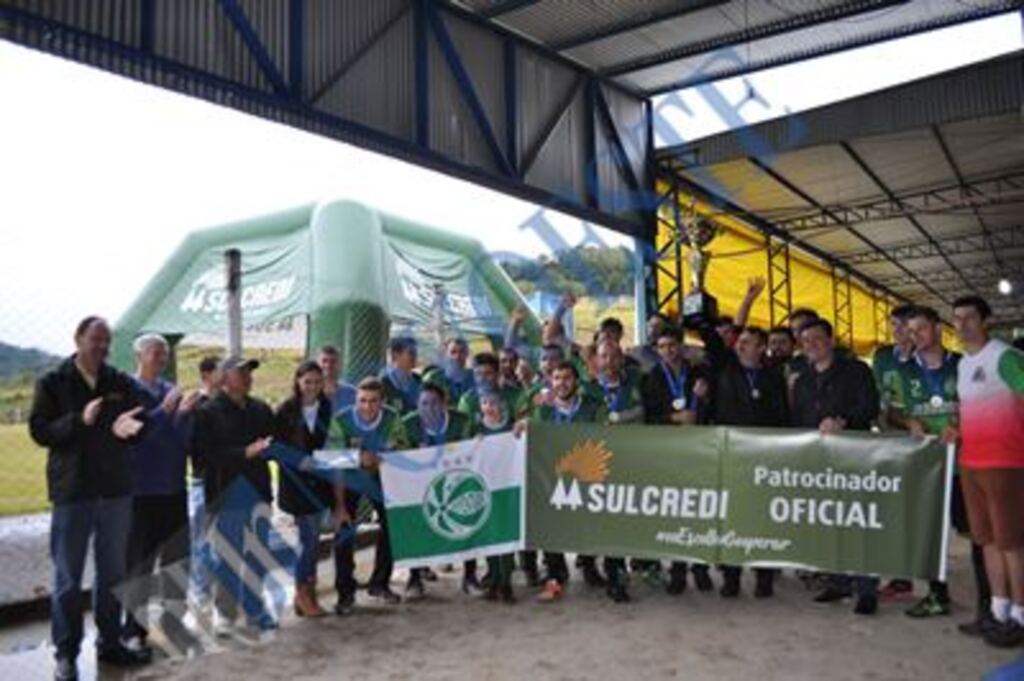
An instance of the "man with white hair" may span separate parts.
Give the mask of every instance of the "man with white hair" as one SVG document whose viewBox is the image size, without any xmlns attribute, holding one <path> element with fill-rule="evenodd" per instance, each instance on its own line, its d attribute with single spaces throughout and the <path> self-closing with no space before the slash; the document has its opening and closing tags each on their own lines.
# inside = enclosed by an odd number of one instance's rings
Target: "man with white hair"
<svg viewBox="0 0 1024 681">
<path fill-rule="evenodd" d="M 187 576 L 189 572 L 190 549 L 186 476 L 187 422 L 198 399 L 198 392 L 183 398 L 177 387 L 163 376 L 167 366 L 170 348 L 166 340 L 158 334 L 145 334 L 135 340 L 136 372 L 132 379 L 150 424 L 145 436 L 130 449 L 133 490 L 133 511 L 127 553 L 129 584 L 126 601 L 125 643 L 134 650 L 145 647 L 149 625 L 144 614 L 151 596 L 161 599 L 168 617 L 161 619 L 166 634 L 183 633 L 179 626 L 185 611 Z M 170 573 L 171 569 L 180 571 L 185 578 L 176 580 Z"/>
</svg>

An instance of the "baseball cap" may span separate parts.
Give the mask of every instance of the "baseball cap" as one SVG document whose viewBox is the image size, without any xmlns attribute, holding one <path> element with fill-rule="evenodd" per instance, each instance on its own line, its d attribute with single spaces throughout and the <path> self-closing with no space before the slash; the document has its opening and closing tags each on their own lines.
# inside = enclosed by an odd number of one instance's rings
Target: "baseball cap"
<svg viewBox="0 0 1024 681">
<path fill-rule="evenodd" d="M 250 371 L 254 370 L 260 366 L 260 362 L 255 359 L 250 359 L 235 356 L 228 357 L 221 361 L 219 368 L 223 373 L 235 369 L 242 369 Z"/>
</svg>

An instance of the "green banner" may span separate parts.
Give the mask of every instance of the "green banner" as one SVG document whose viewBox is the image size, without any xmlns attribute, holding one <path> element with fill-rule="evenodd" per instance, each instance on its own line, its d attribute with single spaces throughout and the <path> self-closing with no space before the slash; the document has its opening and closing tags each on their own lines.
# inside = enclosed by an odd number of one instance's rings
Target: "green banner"
<svg viewBox="0 0 1024 681">
<path fill-rule="evenodd" d="M 947 468 L 947 447 L 934 439 L 861 433 L 824 436 L 816 432 L 784 429 L 562 424 L 530 423 L 528 436 L 527 507 L 527 545 L 537 548 L 594 555 L 697 560 L 717 564 L 805 567 L 827 571 L 935 579 L 945 574 L 948 498 L 951 473 Z"/>
</svg>

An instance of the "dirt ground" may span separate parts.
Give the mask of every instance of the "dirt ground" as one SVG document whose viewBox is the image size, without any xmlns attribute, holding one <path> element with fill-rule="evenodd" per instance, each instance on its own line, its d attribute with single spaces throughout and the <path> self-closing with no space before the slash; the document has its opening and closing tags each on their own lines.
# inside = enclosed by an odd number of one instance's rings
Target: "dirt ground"
<svg viewBox="0 0 1024 681">
<path fill-rule="evenodd" d="M 876 617 L 853 616 L 849 603 L 815 606 L 803 584 L 788 574 L 779 582 L 777 597 L 764 602 L 750 597 L 751 583 L 743 584 L 747 593 L 733 602 L 691 589 L 675 599 L 635 578 L 631 604 L 616 605 L 574 580 L 564 602 L 546 605 L 534 603 L 527 588 L 517 584 L 520 601 L 514 606 L 494 604 L 463 595 L 458 588 L 461 572 L 441 573 L 439 582 L 428 584 L 428 599 L 386 608 L 361 601 L 354 615 L 302 621 L 289 614 L 273 638 L 261 644 L 228 643 L 221 651 L 188 660 L 167 660 L 122 678 L 184 680 L 227 679 L 265 680 L 336 679 L 356 674 L 365 679 L 572 679 L 805 680 L 948 680 L 981 679 L 988 671 L 1017 659 L 1023 651 L 998 651 L 956 632 L 956 624 L 970 617 L 971 595 L 964 542 L 957 540 L 953 548 L 953 594 L 958 606 L 953 616 L 913 622 L 902 613 L 906 604 L 887 603 Z M 37 649 L 0 657 L 0 679 L 50 678 L 47 650 Z M 0 645 L 6 650 L 26 637 L 47 635 L 44 626 L 0 631 Z M 330 564 L 321 564 L 321 599 L 332 606 Z M 90 655 L 82 655 L 83 678 L 96 678 Z M 360 572 L 367 574 L 371 551 L 360 554 Z M 398 573 L 394 585 L 399 590 L 405 575 Z"/>
</svg>

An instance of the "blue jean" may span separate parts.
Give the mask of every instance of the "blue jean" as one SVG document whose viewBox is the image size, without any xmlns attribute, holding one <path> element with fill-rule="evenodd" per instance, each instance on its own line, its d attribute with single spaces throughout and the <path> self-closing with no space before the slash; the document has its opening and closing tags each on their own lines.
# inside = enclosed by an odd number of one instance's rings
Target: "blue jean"
<svg viewBox="0 0 1024 681">
<path fill-rule="evenodd" d="M 191 540 L 191 571 L 190 580 L 193 591 L 201 600 L 209 597 L 211 589 L 210 584 L 209 568 L 210 554 L 209 544 L 206 538 L 206 515 L 205 492 L 202 480 L 192 479 L 189 483 L 188 495 L 189 511 L 189 520 Z"/>
<path fill-rule="evenodd" d="M 98 631 L 97 648 L 101 650 L 119 645 L 121 626 L 121 603 L 113 591 L 124 582 L 126 571 L 127 547 L 132 515 L 132 497 L 99 499 L 56 505 L 51 515 L 50 554 L 54 571 L 53 590 L 51 598 L 51 636 L 58 658 L 75 659 L 80 651 L 83 634 L 83 616 L 81 604 L 82 580 L 86 557 L 91 539 L 94 549 L 93 612 Z"/>
<path fill-rule="evenodd" d="M 312 514 L 295 516 L 295 522 L 298 530 L 299 542 L 299 552 L 295 568 L 295 584 L 300 585 L 315 582 L 317 571 L 319 536 L 324 513 L 320 512 Z"/>
</svg>

